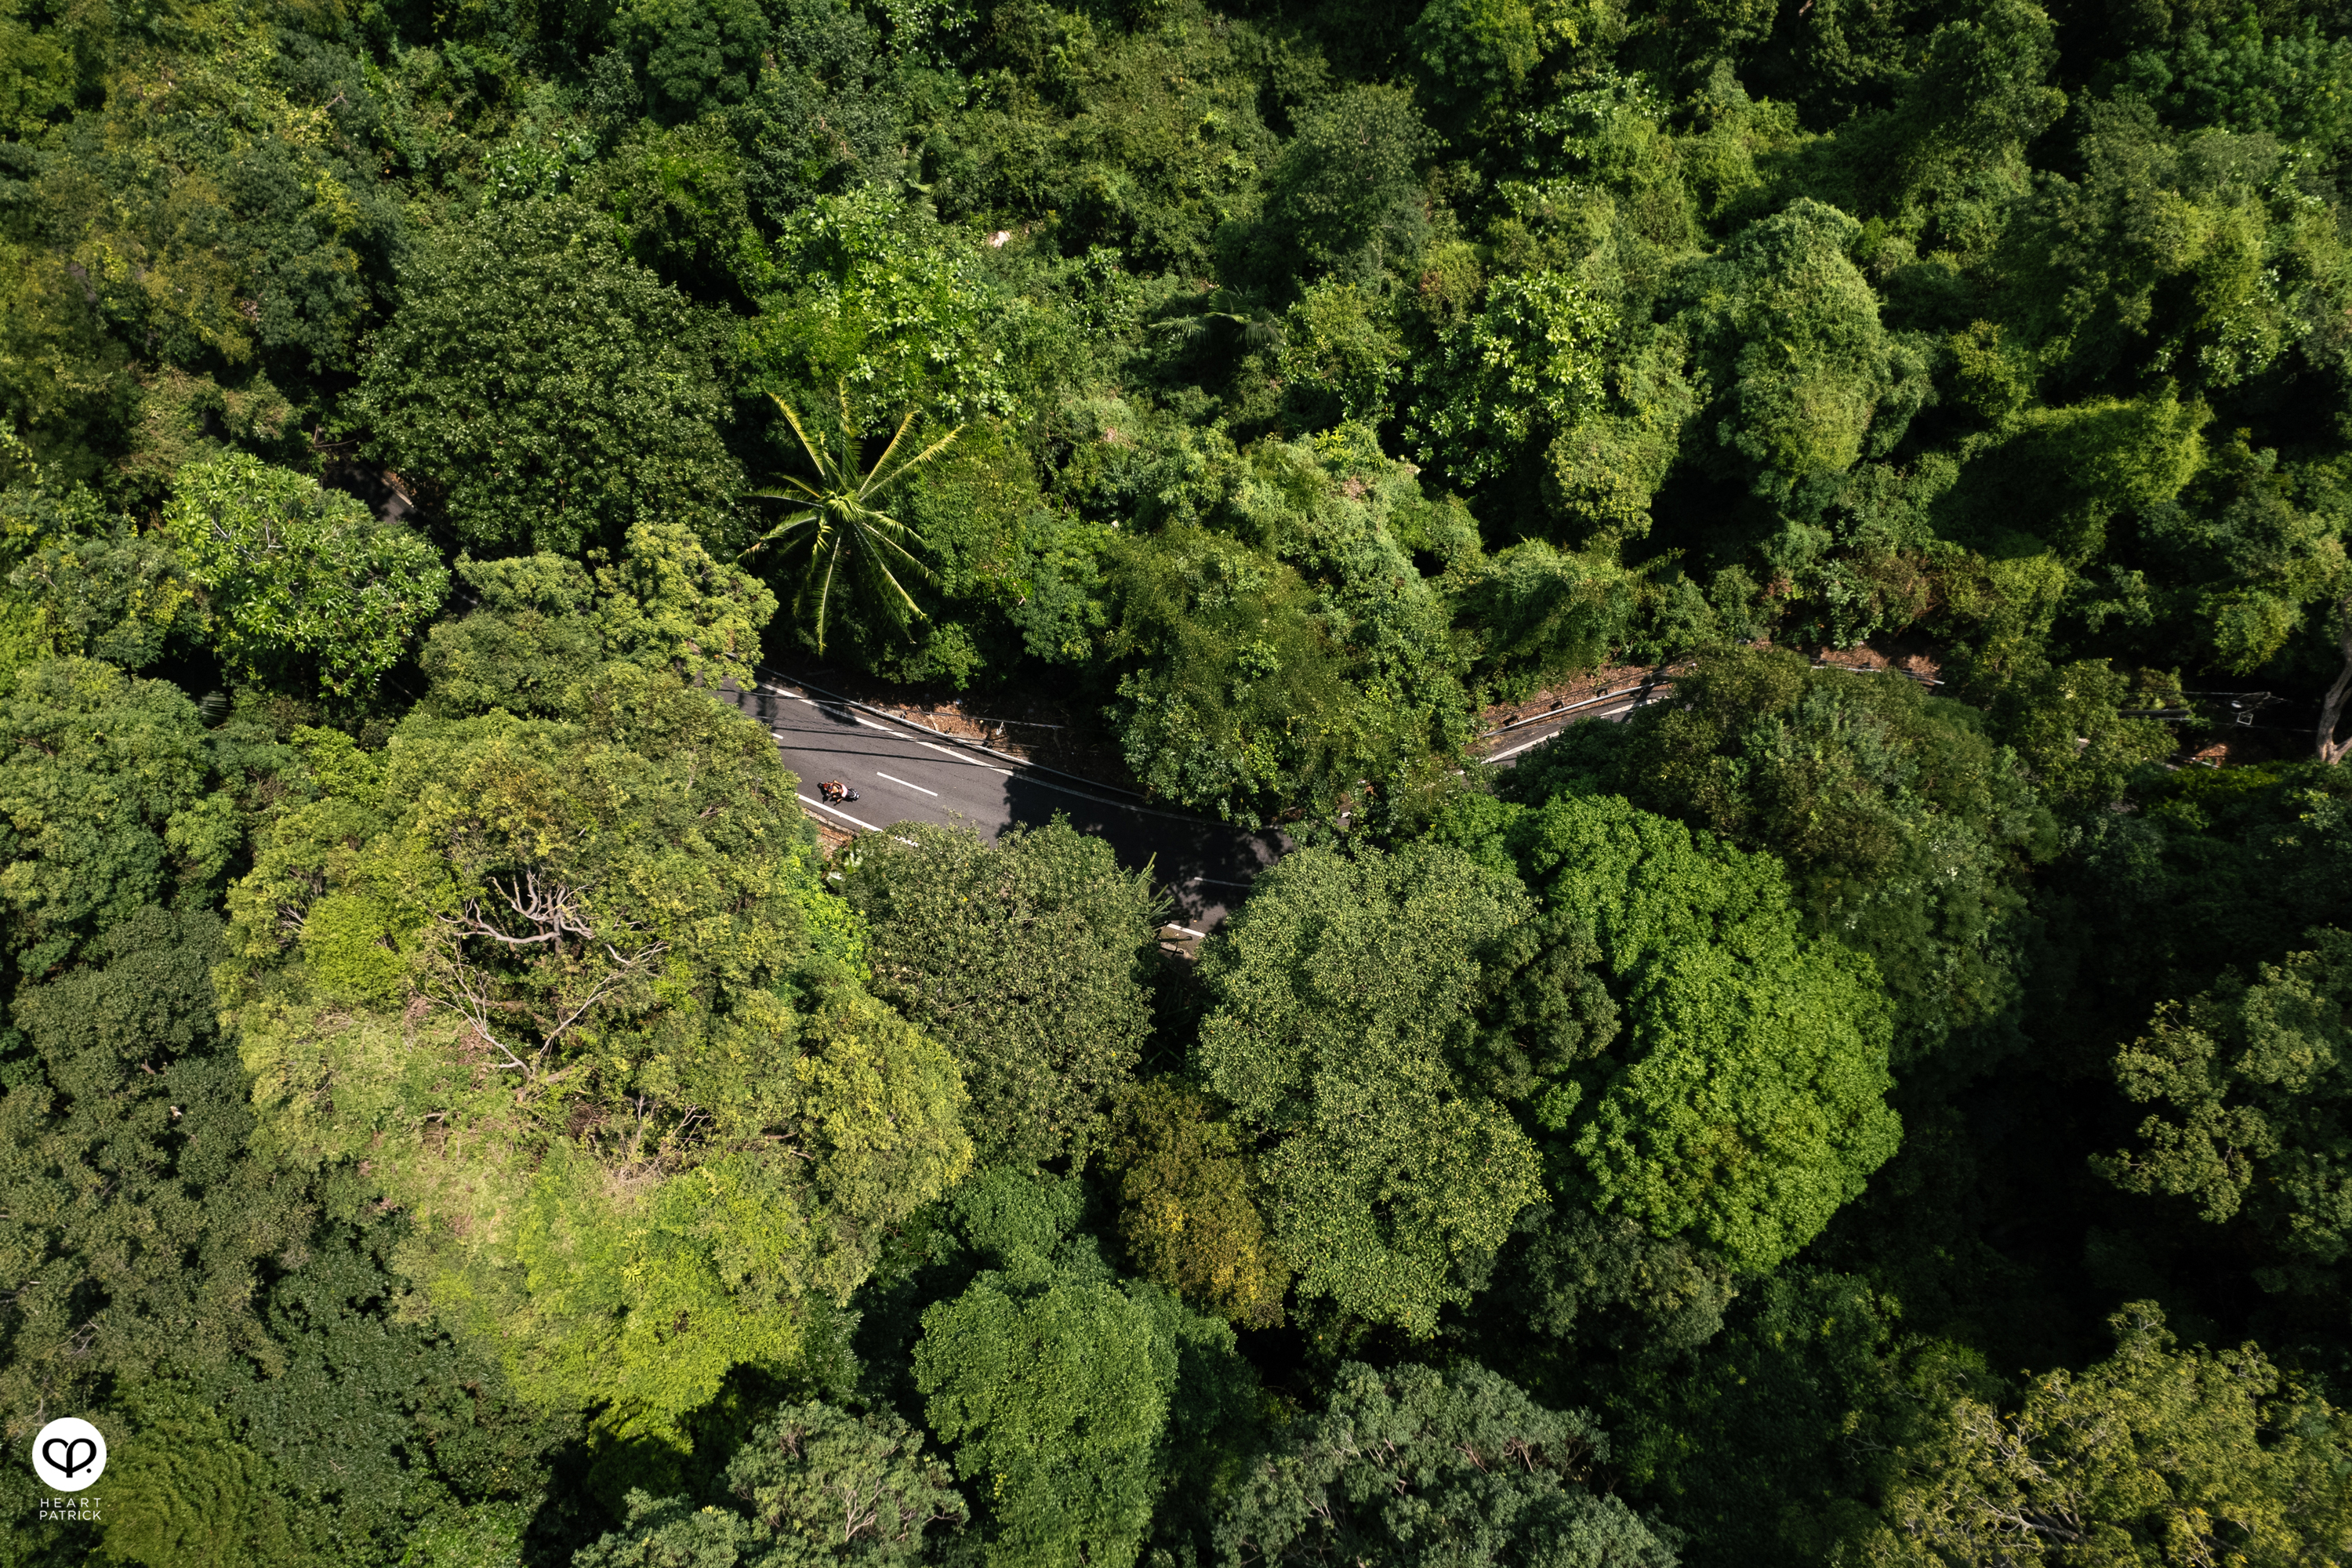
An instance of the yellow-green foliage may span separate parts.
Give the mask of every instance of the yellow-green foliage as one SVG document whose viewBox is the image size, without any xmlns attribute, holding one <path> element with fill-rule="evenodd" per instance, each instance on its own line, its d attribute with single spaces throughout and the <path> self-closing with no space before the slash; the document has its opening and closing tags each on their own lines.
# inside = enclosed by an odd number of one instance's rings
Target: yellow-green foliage
<svg viewBox="0 0 2352 1568">
<path fill-rule="evenodd" d="M 1999 437 L 1973 443 L 1963 464 L 1959 484 L 1945 501 L 1939 521 L 1971 543 L 2025 531 L 2074 566 L 2100 553 L 2110 520 L 2173 500 L 2197 472 L 2206 451 L 2201 433 L 2211 415 L 2201 404 L 2181 401 L 2174 388 L 2135 399 L 2097 398 L 2060 408 L 2034 409 L 2008 421 Z"/>
<path fill-rule="evenodd" d="M 1120 1232 L 1139 1271 L 1196 1305 L 1245 1328 L 1279 1324 L 1290 1271 L 1276 1256 L 1255 1199 L 1255 1184 L 1237 1127 L 1218 1119 L 1208 1098 L 1171 1079 L 1142 1085 L 1122 1103 L 1108 1161 L 1120 1176 Z"/>
<path fill-rule="evenodd" d="M 2108 1319 L 2117 1342 L 2113 1355 L 2077 1373 L 2058 1369 L 2032 1376 L 2014 1411 L 1963 1394 L 1937 1413 L 1916 1440 L 1895 1451 L 1880 1527 L 1843 1563 L 1924 1568 L 1954 1562 L 2316 1563 L 2341 1559 L 2352 1523 L 2342 1472 L 2347 1415 L 2282 1372 L 2250 1341 L 2232 1349 L 2178 1348 L 2156 1302 L 2131 1301 Z M 2062 1552 L 2043 1549 L 2037 1524 L 2052 1518 L 2065 1518 L 2082 1546 Z"/>
<path fill-rule="evenodd" d="M 352 1160 L 414 1222 L 402 1260 L 431 1311 L 499 1345 L 522 1394 L 551 1405 L 605 1405 L 612 1431 L 667 1435 L 740 1363 L 784 1373 L 798 1364 L 812 1296 L 844 1301 L 870 1268 L 883 1232 L 959 1178 L 971 1161 L 960 1076 L 944 1050 L 864 992 L 861 923 L 826 889 L 788 775 L 761 729 L 668 673 L 608 664 L 583 697 L 583 721 L 413 718 L 373 753 L 333 731 L 299 731 L 309 764 L 257 843 L 254 869 L 231 891 L 233 959 L 220 973 L 271 1146 L 299 1166 Z"/>
</svg>

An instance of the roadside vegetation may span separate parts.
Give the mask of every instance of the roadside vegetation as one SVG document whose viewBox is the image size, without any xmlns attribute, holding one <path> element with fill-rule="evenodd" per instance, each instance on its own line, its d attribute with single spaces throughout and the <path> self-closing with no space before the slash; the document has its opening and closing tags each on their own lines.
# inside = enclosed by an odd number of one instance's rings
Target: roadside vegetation
<svg viewBox="0 0 2352 1568">
<path fill-rule="evenodd" d="M 2340 712 L 2352 681 L 2352 20 L 2319 4 L 1528 0 L 659 0 L 428 7 L 400 0 L 0 0 L 0 1414 L 12 1452 L 58 1415 L 96 1420 L 113 1446 L 97 1522 L 39 1521 L 28 1467 L 0 1467 L 0 1568 L 781 1568 L 823 1563 L 1034 1565 L 2276 1565 L 2352 1563 L 2352 788 Z M 766 732 L 712 695 L 764 663 L 996 704 L 1051 698 L 1159 802 L 1291 841 L 1197 956 L 1162 949 L 1163 889 L 1064 822 L 1002 837 L 910 824 L 825 852 Z M 1674 666 L 1665 700 L 1485 767 L 1480 715 L 1600 668 Z M 2206 732 L 2212 691 L 2268 692 L 2296 727 Z M 1821 664 L 1868 645 L 1937 680 Z"/>
</svg>

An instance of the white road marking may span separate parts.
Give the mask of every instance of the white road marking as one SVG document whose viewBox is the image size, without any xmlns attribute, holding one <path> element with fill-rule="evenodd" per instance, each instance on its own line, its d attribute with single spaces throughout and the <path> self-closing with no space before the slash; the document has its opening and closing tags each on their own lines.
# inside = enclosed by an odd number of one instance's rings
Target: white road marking
<svg viewBox="0 0 2352 1568">
<path fill-rule="evenodd" d="M 1563 724 L 1560 729 L 1515 747 L 1491 754 L 1482 760 L 1488 763 L 1492 763 L 1518 754 L 1558 739 L 1569 726 Z M 1612 716 L 1610 712 L 1604 711 L 1587 715 L 1586 718 L 1607 718 Z"/>
<path fill-rule="evenodd" d="M 861 829 L 871 832 L 879 832 L 878 828 L 836 809 L 830 805 L 802 795 L 795 796 L 803 804 L 838 817 Z"/>
<path fill-rule="evenodd" d="M 950 757 L 958 761 L 1005 776 L 1012 776 L 1012 770 L 994 767 L 951 749 L 928 742 L 917 741 L 916 744 Z"/>
<path fill-rule="evenodd" d="M 877 776 L 892 783 L 936 798 L 940 793 L 877 771 Z"/>
<path fill-rule="evenodd" d="M 896 738 L 906 739 L 905 735 L 898 731 L 888 726 L 857 716 L 852 715 L 856 723 L 878 730 Z"/>
</svg>

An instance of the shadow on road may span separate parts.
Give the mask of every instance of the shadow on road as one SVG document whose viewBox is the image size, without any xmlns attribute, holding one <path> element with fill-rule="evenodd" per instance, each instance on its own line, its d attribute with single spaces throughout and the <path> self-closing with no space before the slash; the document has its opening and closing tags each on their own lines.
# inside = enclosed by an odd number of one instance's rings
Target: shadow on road
<svg viewBox="0 0 2352 1568">
<path fill-rule="evenodd" d="M 1244 896 L 1254 876 L 1278 858 L 1286 845 L 1276 830 L 1250 832 L 1102 793 L 1084 782 L 1030 768 L 1004 766 L 982 753 L 896 725 L 862 718 L 845 703 L 764 689 L 729 695 L 774 735 L 784 763 L 802 778 L 803 795 L 814 798 L 818 782 L 839 778 L 861 792 L 855 806 L 828 814 L 845 826 L 883 828 L 903 819 L 967 825 L 989 839 L 1013 826 L 1043 826 L 1061 814 L 1079 831 L 1105 839 L 1123 867 L 1149 872 L 1170 895 L 1174 922 L 1201 932 L 1213 929 Z"/>
</svg>

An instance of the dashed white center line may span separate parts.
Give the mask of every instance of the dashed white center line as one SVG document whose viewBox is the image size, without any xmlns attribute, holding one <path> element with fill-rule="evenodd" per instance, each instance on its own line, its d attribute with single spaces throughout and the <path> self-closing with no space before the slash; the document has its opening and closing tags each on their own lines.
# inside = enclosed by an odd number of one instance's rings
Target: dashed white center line
<svg viewBox="0 0 2352 1568">
<path fill-rule="evenodd" d="M 935 798 L 939 796 L 939 792 L 923 787 L 878 771 L 877 776 L 892 783 Z"/>
</svg>

